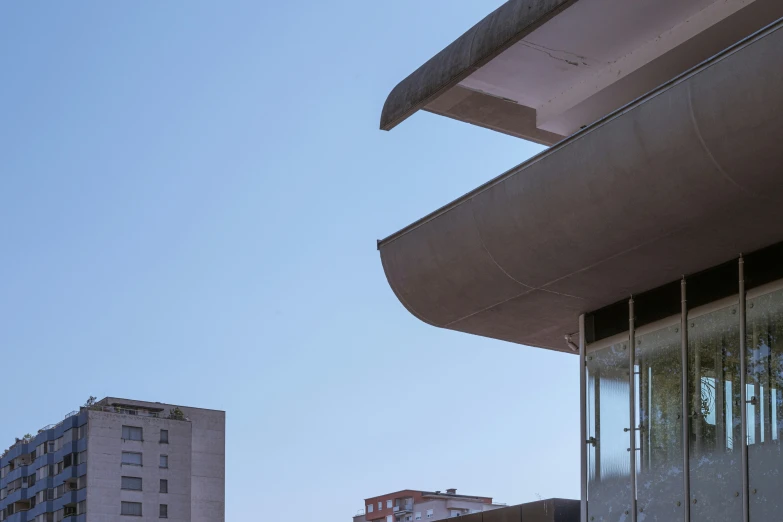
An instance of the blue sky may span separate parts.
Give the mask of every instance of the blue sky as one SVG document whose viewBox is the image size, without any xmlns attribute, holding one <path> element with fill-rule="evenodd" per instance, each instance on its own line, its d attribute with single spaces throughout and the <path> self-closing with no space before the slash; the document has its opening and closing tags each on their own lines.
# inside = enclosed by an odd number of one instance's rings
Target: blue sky
<svg viewBox="0 0 783 522">
<path fill-rule="evenodd" d="M 90 396 L 116 395 L 227 410 L 227 521 L 259 520 L 259 510 L 289 506 L 278 520 L 348 521 L 367 497 L 401 489 L 443 489 L 451 487 L 513 503 L 555 496 L 578 498 L 578 373 L 576 358 L 429 327 L 403 310 L 386 283 L 374 242 L 540 151 L 538 146 L 421 112 L 388 134 L 377 129 L 382 103 L 395 84 L 498 5 L 502 0 L 400 0 L 385 3 L 348 0 L 325 2 L 83 0 L 78 2 L 0 2 L 0 274 L 0 344 L 5 352 L 1 444 L 60 419 Z"/>
</svg>

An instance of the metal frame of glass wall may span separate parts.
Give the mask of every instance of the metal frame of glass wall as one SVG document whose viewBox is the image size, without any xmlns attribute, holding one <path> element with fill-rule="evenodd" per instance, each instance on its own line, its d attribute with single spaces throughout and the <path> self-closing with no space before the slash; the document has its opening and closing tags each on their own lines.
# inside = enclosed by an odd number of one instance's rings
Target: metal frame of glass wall
<svg viewBox="0 0 783 522">
<path fill-rule="evenodd" d="M 585 316 L 580 316 L 580 389 L 582 522 L 703 522 L 723 519 L 728 522 L 765 522 L 783 517 L 783 471 L 781 441 L 783 434 L 783 279 L 745 291 L 744 261 L 741 257 L 735 265 L 737 293 L 688 310 L 688 279 L 680 281 L 680 314 L 637 326 L 635 319 L 642 303 L 629 298 L 627 330 L 589 344 L 586 339 Z"/>
</svg>

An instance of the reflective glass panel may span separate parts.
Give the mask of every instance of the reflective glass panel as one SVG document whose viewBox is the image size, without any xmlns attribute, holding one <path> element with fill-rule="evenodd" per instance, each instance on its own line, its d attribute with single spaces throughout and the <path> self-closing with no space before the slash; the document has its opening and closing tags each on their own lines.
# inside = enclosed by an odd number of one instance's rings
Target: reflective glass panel
<svg viewBox="0 0 783 522">
<path fill-rule="evenodd" d="M 783 378 L 783 291 L 779 290 L 748 300 L 746 309 L 747 319 L 747 339 L 746 343 L 748 376 L 747 383 L 747 425 L 750 501 L 750 515 L 752 521 L 765 521 L 778 520 L 783 506 L 783 478 L 781 474 L 783 459 L 780 446 L 779 419 L 781 408 L 779 392 Z"/>
<path fill-rule="evenodd" d="M 673 324 L 636 336 L 636 410 L 638 430 L 637 435 L 637 500 L 638 520 L 649 522 L 676 522 L 684 520 L 681 504 L 684 499 L 682 437 L 682 378 L 680 317 Z"/>
<path fill-rule="evenodd" d="M 691 522 L 713 522 L 717 520 L 731 522 L 742 520 L 741 471 L 741 446 L 738 442 L 741 435 L 740 400 L 739 320 L 738 305 L 734 304 L 689 319 L 689 396 L 691 401 L 690 438 Z"/>
<path fill-rule="evenodd" d="M 586 359 L 587 373 L 587 401 L 588 437 L 591 442 L 588 447 L 588 520 L 595 522 L 626 522 L 631 503 L 630 470 L 630 434 L 626 431 L 629 427 L 629 355 L 627 342 L 619 342 L 607 347 L 591 351 L 589 347 Z"/>
</svg>

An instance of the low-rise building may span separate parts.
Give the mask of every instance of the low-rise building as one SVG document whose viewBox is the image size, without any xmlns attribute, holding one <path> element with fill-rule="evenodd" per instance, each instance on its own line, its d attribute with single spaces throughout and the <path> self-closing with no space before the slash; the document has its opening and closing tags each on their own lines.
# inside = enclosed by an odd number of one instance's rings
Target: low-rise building
<svg viewBox="0 0 783 522">
<path fill-rule="evenodd" d="M 354 522 L 393 522 L 434 521 L 497 509 L 505 506 L 505 504 L 496 504 L 491 497 L 457 494 L 457 489 L 448 489 L 444 491 L 436 491 L 404 490 L 365 499 L 364 508 L 359 514 L 354 517 Z"/>
</svg>

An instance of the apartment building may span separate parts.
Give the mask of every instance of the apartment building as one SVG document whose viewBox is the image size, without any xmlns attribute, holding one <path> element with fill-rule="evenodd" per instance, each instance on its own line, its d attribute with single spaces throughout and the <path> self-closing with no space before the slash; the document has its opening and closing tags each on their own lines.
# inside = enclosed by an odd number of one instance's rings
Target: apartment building
<svg viewBox="0 0 783 522">
<path fill-rule="evenodd" d="M 84 407 L 65 416 L 64 420 L 18 439 L 0 457 L 0 522 L 111 522 L 118 521 L 167 519 L 178 522 L 223 522 L 225 518 L 225 412 L 108 397 L 98 402 L 89 401 Z"/>
<path fill-rule="evenodd" d="M 415 490 L 405 490 L 365 499 L 365 508 L 353 518 L 354 522 L 393 522 L 434 521 L 497 509 L 506 505 L 494 504 L 492 497 L 486 497 L 457 494 L 457 489 L 448 489 L 444 492 L 440 491 L 431 492 Z"/>
</svg>

